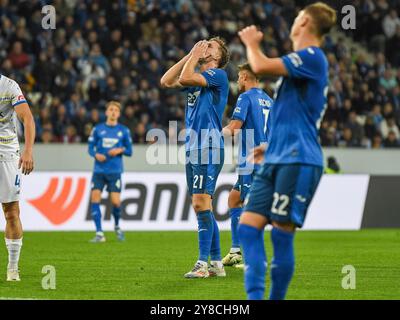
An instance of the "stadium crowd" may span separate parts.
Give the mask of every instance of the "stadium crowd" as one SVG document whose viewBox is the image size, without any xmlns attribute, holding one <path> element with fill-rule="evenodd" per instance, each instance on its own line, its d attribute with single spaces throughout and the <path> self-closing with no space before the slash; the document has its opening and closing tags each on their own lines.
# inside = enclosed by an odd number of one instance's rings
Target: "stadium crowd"
<svg viewBox="0 0 400 320">
<path fill-rule="evenodd" d="M 121 122 L 130 127 L 135 143 L 146 143 L 146 132 L 154 127 L 168 130 L 169 121 L 178 120 L 178 130 L 183 128 L 185 97 L 177 91 L 159 89 L 159 79 L 165 70 L 189 51 L 197 40 L 217 35 L 227 39 L 232 59 L 226 69 L 231 83 L 231 88 L 226 115 L 230 116 L 237 94 L 237 65 L 244 62 L 245 53 L 237 34 L 238 29 L 250 24 L 260 25 L 265 34 L 263 44 L 269 56 L 275 57 L 291 52 L 290 26 L 297 12 L 307 1 L 281 0 L 263 0 L 251 2 L 243 0 L 212 1 L 208 0 L 151 0 L 108 1 L 104 0 L 51 0 L 56 9 L 57 21 L 55 30 L 43 30 L 41 7 L 50 1 L 39 0 L 23 1 L 0 0 L 0 63 L 1 73 L 16 80 L 22 87 L 33 109 L 37 127 L 37 140 L 44 143 L 59 142 L 69 143 L 86 142 L 93 126 L 104 119 L 104 107 L 107 100 L 120 100 L 123 106 Z M 321 125 L 321 141 L 323 146 L 380 148 L 400 147 L 400 20 L 397 14 L 400 10 L 400 0 L 355 0 L 358 28 L 347 33 L 366 46 L 374 56 L 372 64 L 364 54 L 345 46 L 343 40 L 335 42 L 328 37 L 324 47 L 330 64 L 330 84 L 327 110 Z M 272 95 L 275 79 L 264 79 L 263 84 L 266 91 Z M 169 129 L 170 138 L 178 132 Z"/>
</svg>

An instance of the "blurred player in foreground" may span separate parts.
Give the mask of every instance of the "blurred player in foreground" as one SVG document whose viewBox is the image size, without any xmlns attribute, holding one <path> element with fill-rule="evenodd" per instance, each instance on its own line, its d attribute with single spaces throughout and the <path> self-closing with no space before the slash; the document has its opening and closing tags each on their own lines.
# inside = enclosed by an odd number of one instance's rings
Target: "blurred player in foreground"
<svg viewBox="0 0 400 320">
<path fill-rule="evenodd" d="M 132 144 L 131 133 L 127 127 L 118 123 L 121 112 L 121 106 L 119 102 L 111 101 L 106 105 L 106 122 L 96 125 L 93 129 L 89 141 L 88 149 L 90 156 L 95 157 L 95 164 L 92 178 L 91 207 L 92 216 L 96 227 L 96 235 L 90 242 L 104 242 L 106 241 L 101 224 L 101 217 L 100 204 L 102 191 L 106 185 L 112 205 L 112 214 L 114 218 L 115 226 L 115 233 L 120 241 L 124 241 L 124 235 L 119 225 L 121 209 L 121 202 L 120 198 L 121 188 L 121 176 L 123 172 L 123 163 L 122 156 L 132 156 Z"/>
<path fill-rule="evenodd" d="M 245 265 L 245 288 L 249 299 L 263 299 L 265 290 L 266 258 L 263 239 L 264 228 L 268 223 L 272 224 L 271 237 L 274 253 L 271 265 L 271 284 L 270 299 L 284 299 L 294 271 L 295 262 L 293 245 L 295 229 L 303 225 L 308 207 L 316 190 L 323 171 L 323 159 L 318 137 L 319 124 L 324 114 L 328 89 L 328 63 L 325 55 L 320 48 L 324 37 L 336 23 L 336 12 L 326 4 L 316 3 L 304 8 L 297 16 L 291 30 L 291 39 L 293 43 L 294 52 L 281 58 L 268 58 L 262 52 L 259 45 L 263 38 L 263 33 L 257 30 L 255 26 L 247 27 L 238 33 L 246 47 L 248 60 L 255 73 L 281 77 L 277 89 L 273 108 L 270 114 L 271 120 L 271 133 L 268 147 L 265 153 L 265 161 L 255 177 L 239 224 L 239 237 L 243 250 Z M 254 150 L 255 161 L 261 161 L 264 151 L 262 147 Z"/>
<path fill-rule="evenodd" d="M 0 202 L 5 215 L 6 222 L 5 235 L 5 241 L 9 256 L 7 271 L 7 281 L 20 281 L 18 265 L 22 244 L 23 232 L 20 217 L 19 199 L 21 184 L 21 179 L 20 172 L 26 175 L 33 171 L 33 146 L 35 139 L 35 126 L 32 114 L 25 98 L 19 86 L 15 81 L 0 74 Z M 24 151 L 20 154 L 17 132 L 17 120 L 16 115 L 23 125 L 25 141 Z"/>
<path fill-rule="evenodd" d="M 185 278 L 205 278 L 211 276 L 222 276 L 226 275 L 221 259 L 219 231 L 218 226 L 212 211 L 212 197 L 215 191 L 216 183 L 224 162 L 224 142 L 222 133 L 222 117 L 228 99 L 229 85 L 227 74 L 223 69 L 228 62 L 229 58 L 228 50 L 223 40 L 218 37 L 198 42 L 189 53 L 167 71 L 161 79 L 161 86 L 165 88 L 186 88 L 187 93 L 186 120 L 186 173 L 189 193 L 192 197 L 192 205 L 197 216 L 198 224 L 199 257 L 193 269 L 185 274 Z M 208 259 L 211 255 L 210 267 L 208 267 Z M 200 72 L 196 72 L 197 66 Z"/>
<path fill-rule="evenodd" d="M 222 261 L 225 266 L 243 267 L 238 234 L 238 226 L 244 200 L 248 193 L 253 180 L 254 173 L 259 166 L 249 162 L 247 159 L 253 148 L 267 143 L 268 117 L 273 101 L 263 90 L 259 88 L 259 80 L 252 70 L 250 65 L 247 63 L 239 66 L 238 81 L 238 88 L 241 93 L 238 99 L 229 124 L 224 129 L 224 135 L 232 136 L 239 133 L 240 143 L 238 157 L 239 166 L 238 171 L 239 175 L 237 181 L 229 195 L 228 204 L 230 212 L 231 224 L 231 235 L 232 243 L 230 251 Z"/>
</svg>

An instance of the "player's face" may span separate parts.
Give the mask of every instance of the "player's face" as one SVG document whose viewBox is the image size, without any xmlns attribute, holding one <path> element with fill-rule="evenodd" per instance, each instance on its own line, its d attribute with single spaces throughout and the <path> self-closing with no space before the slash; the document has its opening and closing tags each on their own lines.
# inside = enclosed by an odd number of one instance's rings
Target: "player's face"
<svg viewBox="0 0 400 320">
<path fill-rule="evenodd" d="M 301 27 L 304 23 L 305 16 L 305 12 L 304 11 L 300 11 L 293 24 L 291 30 L 290 37 L 292 41 L 300 32 Z"/>
<path fill-rule="evenodd" d="M 209 41 L 208 43 L 208 47 L 205 53 L 204 58 L 200 59 L 199 62 L 200 64 L 204 64 L 214 60 L 218 61 L 220 58 L 220 48 L 218 42 L 214 41 Z"/>
<path fill-rule="evenodd" d="M 242 71 L 241 70 L 238 74 L 238 82 L 237 80 L 238 88 L 239 92 L 244 92 L 245 90 L 245 82 L 247 78 L 247 76 L 246 72 Z"/>
<path fill-rule="evenodd" d="M 106 115 L 107 119 L 113 121 L 117 121 L 119 119 L 120 115 L 120 110 L 117 106 L 111 105 L 107 108 L 106 113 Z"/>
</svg>

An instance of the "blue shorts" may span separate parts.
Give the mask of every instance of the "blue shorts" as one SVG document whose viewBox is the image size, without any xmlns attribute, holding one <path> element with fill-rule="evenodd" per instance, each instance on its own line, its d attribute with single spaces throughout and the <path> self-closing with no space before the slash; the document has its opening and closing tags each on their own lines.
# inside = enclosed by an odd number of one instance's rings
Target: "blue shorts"
<svg viewBox="0 0 400 320">
<path fill-rule="evenodd" d="M 120 193 L 121 191 L 121 174 L 119 173 L 114 173 L 108 174 L 102 173 L 98 173 L 94 172 L 92 178 L 91 190 L 98 190 L 103 191 L 105 185 L 106 187 L 107 185 L 107 191 L 109 192 L 113 192 Z"/>
<path fill-rule="evenodd" d="M 200 150 L 186 151 L 186 177 L 188 188 L 190 195 L 197 194 L 208 194 L 212 196 L 214 195 L 217 179 L 220 173 L 224 163 L 224 149 L 198 149 Z"/>
<path fill-rule="evenodd" d="M 243 175 L 239 175 L 237 181 L 233 187 L 233 189 L 239 191 L 240 193 L 240 200 L 243 202 L 245 199 L 250 190 L 250 186 L 251 187 L 254 175 L 254 172 L 253 174 Z"/>
<path fill-rule="evenodd" d="M 246 199 L 244 211 L 252 212 L 261 214 L 267 217 L 269 224 L 273 221 L 285 223 L 292 223 L 301 228 L 304 223 L 308 207 L 313 197 L 318 185 L 324 168 L 318 166 L 299 164 L 264 164 L 260 170 L 256 173 L 249 195 Z"/>
</svg>

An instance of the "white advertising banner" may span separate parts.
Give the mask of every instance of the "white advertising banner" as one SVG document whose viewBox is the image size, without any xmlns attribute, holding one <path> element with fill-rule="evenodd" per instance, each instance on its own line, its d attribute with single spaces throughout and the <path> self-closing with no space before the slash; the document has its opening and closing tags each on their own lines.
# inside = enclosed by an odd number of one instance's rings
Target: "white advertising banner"
<svg viewBox="0 0 400 320">
<path fill-rule="evenodd" d="M 45 231 L 94 230 L 94 225 L 89 211 L 90 201 L 91 172 L 37 172 L 23 178 L 20 206 L 23 226 L 25 231 Z M 136 173 L 130 172 L 123 175 L 121 227 L 125 230 L 195 230 L 197 225 L 195 214 L 190 204 L 190 200 L 187 194 L 185 173 Z M 369 175 L 325 175 L 322 179 L 308 213 L 304 229 L 323 230 L 356 230 L 360 228 L 368 186 Z M 214 202 L 214 211 L 221 230 L 230 230 L 230 223 L 227 202 L 229 192 L 237 178 L 235 173 L 219 175 Z M 113 224 L 110 204 L 107 199 L 107 193 L 104 191 L 102 202 L 103 225 L 105 230 L 113 230 Z M 4 228 L 4 218 L 0 218 L 0 227 Z"/>
</svg>

